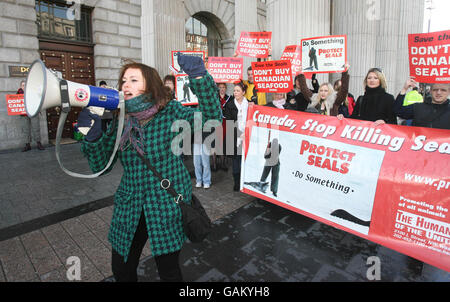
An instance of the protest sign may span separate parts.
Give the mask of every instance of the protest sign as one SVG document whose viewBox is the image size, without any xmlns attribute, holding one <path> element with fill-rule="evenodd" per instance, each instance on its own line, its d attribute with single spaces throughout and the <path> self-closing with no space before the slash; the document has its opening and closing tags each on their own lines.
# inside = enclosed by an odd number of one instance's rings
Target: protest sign
<svg viewBox="0 0 450 302">
<path fill-rule="evenodd" d="M 324 223 L 382 245 L 450 272 L 450 172 L 450 142 L 447 130 L 386 125 L 376 127 L 370 122 L 347 119 L 340 121 L 336 118 L 301 112 L 297 112 L 260 106 L 249 107 L 245 137 L 241 187 L 243 192 L 283 207 Z"/>
<path fill-rule="evenodd" d="M 301 40 L 301 53 L 302 69 L 304 73 L 340 73 L 345 71 L 345 65 L 347 61 L 347 38 L 344 34 L 339 36 L 330 36 L 310 38 Z"/>
<path fill-rule="evenodd" d="M 198 105 L 198 99 L 196 95 L 192 92 L 189 86 L 189 76 L 185 74 L 183 75 L 177 75 L 175 76 L 176 80 L 175 87 L 175 94 L 177 101 L 179 101 L 182 105 L 187 106 L 194 105 Z"/>
<path fill-rule="evenodd" d="M 208 57 L 208 70 L 211 75 L 216 83 L 235 83 L 239 81 L 243 78 L 243 58 L 216 57 Z"/>
<path fill-rule="evenodd" d="M 253 75 L 255 86 L 258 92 L 279 93 L 285 93 L 290 92 L 293 88 L 293 83 L 291 67 L 291 62 L 288 60 L 280 60 L 278 61 L 252 62 Z"/>
<path fill-rule="evenodd" d="M 288 47 L 287 45 L 280 59 L 281 60 L 290 60 L 291 64 L 292 74 L 294 78 L 301 72 L 302 65 L 301 64 L 301 46 L 299 45 L 289 45 Z"/>
<path fill-rule="evenodd" d="M 241 32 L 240 38 L 238 42 L 237 53 L 239 55 L 256 58 L 266 58 L 269 56 L 269 52 L 271 45 L 272 36 L 272 32 Z"/>
<path fill-rule="evenodd" d="M 6 95 L 6 102 L 8 115 L 26 115 L 26 110 L 24 104 L 24 95 L 22 94 L 17 94 L 13 95 L 9 94 L 11 95 Z"/>
<path fill-rule="evenodd" d="M 173 68 L 177 71 L 178 74 L 184 74 L 185 72 L 183 71 L 178 63 L 178 53 L 182 53 L 184 55 L 201 57 L 204 62 L 205 58 L 205 53 L 202 51 L 172 51 L 172 64 Z"/>
<path fill-rule="evenodd" d="M 415 81 L 422 83 L 450 83 L 450 30 L 431 33 L 417 34 L 408 34 L 409 46 L 410 76 L 415 78 Z"/>
</svg>

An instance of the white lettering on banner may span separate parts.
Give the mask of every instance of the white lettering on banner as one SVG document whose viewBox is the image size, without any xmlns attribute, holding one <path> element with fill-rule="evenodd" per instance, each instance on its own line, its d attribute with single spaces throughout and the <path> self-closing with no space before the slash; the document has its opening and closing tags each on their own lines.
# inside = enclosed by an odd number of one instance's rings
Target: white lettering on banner
<svg viewBox="0 0 450 302">
<path fill-rule="evenodd" d="M 414 141 L 415 145 L 411 147 L 411 150 L 415 151 L 419 151 L 423 149 L 424 151 L 429 152 L 433 152 L 437 151 L 442 154 L 450 154 L 450 143 L 443 143 L 443 144 L 439 146 L 439 144 L 435 142 L 428 142 L 428 143 L 424 145 L 424 143 L 427 139 L 427 137 L 422 135 L 423 136 L 420 136 L 416 137 Z"/>
<path fill-rule="evenodd" d="M 374 144 L 388 146 L 390 151 L 395 152 L 399 151 L 403 145 L 405 138 L 397 137 L 393 137 L 386 135 L 381 134 L 382 129 L 377 129 L 366 127 L 359 127 L 347 125 L 344 129 L 341 135 L 342 138 L 350 139 L 352 140 Z"/>
<path fill-rule="evenodd" d="M 447 236 L 446 240 L 450 243 L 450 224 L 432 219 L 420 216 L 399 210 L 396 217 L 396 222 L 418 229 L 425 231 L 427 234 L 427 238 L 429 235 L 431 238 L 433 233 L 440 236 Z"/>
<path fill-rule="evenodd" d="M 292 130 L 296 128 L 298 126 L 295 124 L 295 120 L 289 119 L 289 115 L 284 116 L 286 117 L 281 118 L 276 116 L 266 115 L 260 114 L 260 112 L 256 110 L 253 116 L 253 121 L 259 123 L 269 124 L 279 126 L 283 126 L 291 129 Z"/>
</svg>

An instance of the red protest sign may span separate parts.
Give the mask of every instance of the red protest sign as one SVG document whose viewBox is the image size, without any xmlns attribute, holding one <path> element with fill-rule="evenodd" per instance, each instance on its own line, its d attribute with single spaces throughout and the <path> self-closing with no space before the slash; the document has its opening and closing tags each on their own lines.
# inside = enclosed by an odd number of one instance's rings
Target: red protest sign
<svg viewBox="0 0 450 302">
<path fill-rule="evenodd" d="M 272 36 L 272 32 L 242 32 L 238 43 L 237 52 L 238 56 L 239 55 L 256 58 L 267 58 L 269 54 L 269 50 L 271 45 Z"/>
<path fill-rule="evenodd" d="M 300 73 L 301 71 L 302 66 L 301 61 L 301 46 L 299 45 L 289 45 L 288 47 L 287 45 L 280 59 L 281 60 L 290 60 L 291 62 L 292 75 L 294 77 Z"/>
<path fill-rule="evenodd" d="M 448 130 L 391 125 L 375 126 L 370 122 L 349 119 L 339 120 L 332 117 L 295 111 L 285 110 L 256 105 L 249 108 L 247 116 L 241 178 L 243 192 L 301 214 L 352 234 L 374 242 L 450 272 L 450 172 Z M 277 186 L 277 194 L 273 194 L 269 177 L 265 182 L 261 182 L 261 173 L 265 165 L 264 156 L 268 141 L 275 140 L 280 148 L 275 158 L 280 166 L 276 179 L 280 179 Z"/>
<path fill-rule="evenodd" d="M 252 62 L 252 67 L 255 86 L 258 92 L 279 93 L 287 93 L 293 89 L 293 83 L 291 67 L 291 62 L 288 60 L 280 60 L 278 61 L 256 62 Z"/>
<path fill-rule="evenodd" d="M 208 70 L 211 75 L 217 83 L 235 83 L 243 78 L 243 58 L 216 57 L 209 57 L 208 62 Z"/>
<path fill-rule="evenodd" d="M 26 115 L 26 112 L 24 104 L 24 95 L 22 94 L 18 94 L 14 95 L 6 95 L 6 99 L 7 109 L 8 115 Z"/>
<path fill-rule="evenodd" d="M 438 32 L 421 34 L 412 34 L 408 35 L 409 45 L 410 76 L 415 78 L 416 81 L 422 83 L 450 83 L 450 30 Z"/>
</svg>

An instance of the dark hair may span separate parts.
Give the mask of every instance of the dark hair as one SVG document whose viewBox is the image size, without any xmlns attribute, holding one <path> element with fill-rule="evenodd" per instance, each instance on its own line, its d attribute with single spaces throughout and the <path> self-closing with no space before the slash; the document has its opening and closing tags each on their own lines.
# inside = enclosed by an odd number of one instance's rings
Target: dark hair
<svg viewBox="0 0 450 302">
<path fill-rule="evenodd" d="M 170 81 L 175 85 L 176 80 L 175 77 L 176 76 L 170 75 L 166 75 L 163 80 L 163 83 L 167 82 L 165 81 Z"/>
<path fill-rule="evenodd" d="M 99 86 L 106 85 L 107 85 L 106 81 L 103 80 L 99 82 Z"/>
<path fill-rule="evenodd" d="M 244 84 L 245 83 L 241 80 L 240 82 L 235 83 L 235 86 L 239 86 L 243 91 L 245 93 L 246 93 L 248 86 Z"/>
<path fill-rule="evenodd" d="M 142 73 L 146 85 L 145 89 L 145 93 L 150 93 L 152 97 L 161 108 L 165 106 L 169 102 L 171 98 L 171 93 L 169 88 L 164 85 L 156 69 L 141 63 L 132 62 L 123 66 L 120 73 L 119 80 L 119 91 L 122 91 L 122 87 L 123 83 L 122 79 L 126 71 L 131 68 L 134 69 L 139 69 Z"/>
<path fill-rule="evenodd" d="M 249 67 L 248 67 L 247 71 L 252 71 L 252 66 L 251 66 Z"/>
</svg>

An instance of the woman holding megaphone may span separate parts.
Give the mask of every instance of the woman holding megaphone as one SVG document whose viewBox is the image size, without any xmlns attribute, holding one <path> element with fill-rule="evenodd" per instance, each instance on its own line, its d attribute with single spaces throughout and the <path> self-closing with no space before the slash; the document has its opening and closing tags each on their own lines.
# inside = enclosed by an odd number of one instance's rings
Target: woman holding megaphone
<svg viewBox="0 0 450 302">
<path fill-rule="evenodd" d="M 144 156 L 163 177 L 169 180 L 175 191 L 183 196 L 183 202 L 190 203 L 192 191 L 191 178 L 180 157 L 172 152 L 171 145 L 177 133 L 171 131 L 172 124 L 178 120 L 187 121 L 194 130 L 194 112 L 202 111 L 204 121 L 211 119 L 221 121 L 221 112 L 217 97 L 217 88 L 213 79 L 207 72 L 201 57 L 180 56 L 178 60 L 181 67 L 189 75 L 191 89 L 199 98 L 199 109 L 184 107 L 178 102 L 172 99 L 170 91 L 164 84 L 154 68 L 138 63 L 127 64 L 121 70 L 118 89 L 124 93 L 126 113 L 125 129 L 121 138 L 118 157 L 122 164 L 124 173 L 114 199 L 114 210 L 108 238 L 112 245 L 112 270 L 116 281 L 136 282 L 139 259 L 145 244 L 149 240 L 151 252 L 154 257 L 161 281 L 183 281 L 179 263 L 179 254 L 186 237 L 183 230 L 180 210 L 174 199 L 166 190 L 162 189 L 159 178 L 150 171 L 140 156 Z M 91 169 L 95 172 L 104 169 L 112 153 L 115 144 L 117 129 L 103 133 L 101 129 L 101 118 L 91 113 L 86 107 L 79 115 L 78 123 L 80 127 L 92 126 L 82 143 L 82 151 L 87 158 Z"/>
</svg>

